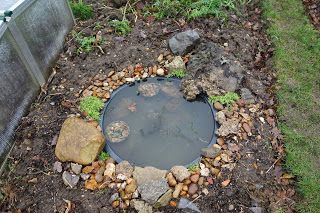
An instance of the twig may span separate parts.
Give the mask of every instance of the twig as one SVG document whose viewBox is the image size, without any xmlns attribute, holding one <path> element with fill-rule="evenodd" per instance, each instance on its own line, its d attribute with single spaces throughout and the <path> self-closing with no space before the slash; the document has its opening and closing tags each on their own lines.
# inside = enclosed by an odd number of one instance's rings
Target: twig
<svg viewBox="0 0 320 213">
<path fill-rule="evenodd" d="M 123 16 L 122 21 L 126 20 L 126 12 L 127 8 L 130 3 L 130 0 L 128 0 L 124 8 L 123 12 Z"/>
<path fill-rule="evenodd" d="M 270 167 L 266 172 L 267 173 L 273 168 L 278 161 L 282 159 L 282 156 L 278 158 Z"/>
</svg>

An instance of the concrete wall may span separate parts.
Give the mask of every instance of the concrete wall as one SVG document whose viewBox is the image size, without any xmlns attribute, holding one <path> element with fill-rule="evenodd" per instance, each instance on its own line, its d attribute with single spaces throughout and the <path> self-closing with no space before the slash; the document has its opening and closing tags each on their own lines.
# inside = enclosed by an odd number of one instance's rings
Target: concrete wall
<svg viewBox="0 0 320 213">
<path fill-rule="evenodd" d="M 41 85 L 43 85 L 50 74 L 51 67 L 60 53 L 63 46 L 64 38 L 72 28 L 74 21 L 67 0 L 30 0 L 22 1 L 12 0 L 12 4 L 8 9 L 13 10 L 13 15 L 10 21 L 5 23 L 0 21 L 0 164 L 2 164 L 13 144 L 12 137 L 22 117 L 38 93 Z M 9 6 L 11 0 L 5 0 Z"/>
</svg>

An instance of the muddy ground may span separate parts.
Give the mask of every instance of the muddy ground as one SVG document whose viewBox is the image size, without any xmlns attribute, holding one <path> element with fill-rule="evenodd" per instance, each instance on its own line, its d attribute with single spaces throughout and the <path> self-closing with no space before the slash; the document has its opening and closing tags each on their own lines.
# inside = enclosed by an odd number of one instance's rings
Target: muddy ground
<svg viewBox="0 0 320 213">
<path fill-rule="evenodd" d="M 280 207 L 289 213 L 296 198 L 295 193 L 289 181 L 280 178 L 283 173 L 281 166 L 283 152 L 279 132 L 275 126 L 277 119 L 270 123 L 263 123 L 258 119 L 264 110 L 274 110 L 276 106 L 276 101 L 273 94 L 276 75 L 271 64 L 272 53 L 273 49 L 266 33 L 266 24 L 261 17 L 261 10 L 258 3 L 254 2 L 250 5 L 242 8 L 237 12 L 230 13 L 228 21 L 223 23 L 214 18 L 208 18 L 187 22 L 177 19 L 167 19 L 160 21 L 139 15 L 139 7 L 137 19 L 134 14 L 128 16 L 132 23 L 136 20 L 132 31 L 127 37 L 121 37 L 114 34 L 107 23 L 111 19 L 123 17 L 117 10 L 106 7 L 97 1 L 91 1 L 95 9 L 95 17 L 85 22 L 78 22 L 74 29 L 76 33 L 80 31 L 85 35 L 95 36 L 100 29 L 104 42 L 101 46 L 104 54 L 96 47 L 91 53 L 76 55 L 78 44 L 71 33 L 66 40 L 63 52 L 60 56 L 54 68 L 56 72 L 48 86 L 46 93 L 42 92 L 32 105 L 28 114 L 23 118 L 14 138 L 15 145 L 8 161 L 8 167 L 1 179 L 1 186 L 5 198 L 1 205 L 2 211 L 13 211 L 19 209 L 23 212 L 64 212 L 67 205 L 66 200 L 72 201 L 73 212 L 112 212 L 118 210 L 113 210 L 108 201 L 110 197 L 114 192 L 110 190 L 92 192 L 84 189 L 83 182 L 79 184 L 77 189 L 69 189 L 64 185 L 60 174 L 53 171 L 53 164 L 56 160 L 52 143 L 58 134 L 62 124 L 69 114 L 79 113 L 78 106 L 82 90 L 88 86 L 95 75 L 100 72 L 107 73 L 112 70 L 120 71 L 124 67 L 141 63 L 145 66 L 156 64 L 157 57 L 163 52 L 168 51 L 167 40 L 173 35 L 186 29 L 196 29 L 201 36 L 202 41 L 213 41 L 223 46 L 229 53 L 234 55 L 247 70 L 242 84 L 253 91 L 261 105 L 260 112 L 256 112 L 254 136 L 247 140 L 238 142 L 240 149 L 236 167 L 233 171 L 223 173 L 223 177 L 231 179 L 231 183 L 228 187 L 222 188 L 218 180 L 211 188 L 208 196 L 200 198 L 195 202 L 203 212 L 251 212 L 253 207 L 261 207 L 255 209 L 270 212 Z M 166 207 L 162 212 L 181 212 L 177 208 Z M 100 21 L 103 28 L 99 29 L 93 29 L 96 21 Z"/>
</svg>

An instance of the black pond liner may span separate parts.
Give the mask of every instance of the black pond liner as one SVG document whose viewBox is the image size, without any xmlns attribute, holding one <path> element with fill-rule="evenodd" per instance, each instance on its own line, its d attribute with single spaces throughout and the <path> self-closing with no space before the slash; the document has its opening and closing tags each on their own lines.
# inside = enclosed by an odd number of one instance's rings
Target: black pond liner
<svg viewBox="0 0 320 213">
<path fill-rule="evenodd" d="M 121 86 L 112 92 L 112 94 L 110 98 L 106 103 L 101 115 L 100 124 L 102 131 L 105 136 L 106 140 L 106 144 L 104 150 L 109 153 L 110 157 L 114 159 L 115 161 L 119 163 L 124 160 L 125 160 L 114 151 L 109 144 L 112 143 L 108 141 L 108 137 L 106 131 L 106 125 L 105 114 L 112 100 L 119 92 L 125 88 L 133 86 L 137 83 L 146 82 L 151 79 L 155 79 L 159 81 L 161 81 L 166 80 L 170 82 L 174 81 L 180 83 L 181 81 L 180 79 L 176 78 L 156 77 L 152 77 L 154 78 L 149 78 L 132 82 L 134 83 L 125 84 Z M 202 94 L 198 98 L 203 100 L 202 101 L 208 104 L 211 110 L 213 122 L 212 131 L 212 136 L 210 141 L 207 147 L 209 147 L 216 143 L 216 137 L 215 132 L 218 124 L 215 120 L 215 117 L 216 111 L 213 107 L 209 102 L 207 96 Z M 199 163 L 200 159 L 200 155 L 196 158 L 189 161 L 191 162 L 183 166 L 187 167 L 194 164 Z M 136 163 L 128 161 L 133 165 Z M 151 165 L 143 165 L 146 166 L 153 166 Z M 136 166 L 140 166 L 142 165 L 138 165 Z M 164 168 L 159 168 L 162 169 Z"/>
</svg>

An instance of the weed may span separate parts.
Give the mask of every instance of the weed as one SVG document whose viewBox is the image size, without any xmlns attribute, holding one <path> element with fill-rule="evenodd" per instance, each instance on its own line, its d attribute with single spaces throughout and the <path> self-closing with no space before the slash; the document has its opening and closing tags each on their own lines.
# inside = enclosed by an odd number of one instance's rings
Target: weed
<svg viewBox="0 0 320 213">
<path fill-rule="evenodd" d="M 233 92 L 229 92 L 224 95 L 222 96 L 213 96 L 209 97 L 209 101 L 211 104 L 217 102 L 218 102 L 223 105 L 229 106 L 235 102 L 236 101 L 240 99 L 239 95 Z"/>
<path fill-rule="evenodd" d="M 87 53 L 92 51 L 93 50 L 93 46 L 96 41 L 96 38 L 94 36 L 84 37 L 80 34 L 77 34 L 75 38 L 76 38 L 76 40 L 80 45 L 80 46 L 77 50 L 77 54 L 82 53 L 80 52 L 85 52 Z"/>
<path fill-rule="evenodd" d="M 94 13 L 92 6 L 84 3 L 83 0 L 74 1 L 76 0 L 72 1 L 70 1 L 70 5 L 73 13 L 75 17 L 80 19 L 82 20 L 86 20 L 93 17 L 93 11 Z"/>
<path fill-rule="evenodd" d="M 183 69 L 176 69 L 172 71 L 172 73 L 171 71 L 167 77 L 171 77 L 182 78 L 186 76 L 186 71 Z"/>
<path fill-rule="evenodd" d="M 90 96 L 83 98 L 80 102 L 80 110 L 83 112 L 87 113 L 88 116 L 93 119 L 97 121 L 99 121 L 100 114 L 100 110 L 103 108 L 104 104 L 102 100 L 96 97 Z"/>
<path fill-rule="evenodd" d="M 103 27 L 100 22 L 96 22 L 94 27 L 93 30 L 99 30 L 103 28 Z"/>
<path fill-rule="evenodd" d="M 99 156 L 99 160 L 105 161 L 106 160 L 111 156 L 106 152 L 102 151 Z"/>
<path fill-rule="evenodd" d="M 110 25 L 118 35 L 124 35 L 124 36 L 129 34 L 131 31 L 130 22 L 127 20 L 121 20 L 123 21 L 117 20 L 113 20 L 109 22 L 110 24 Z"/>
<path fill-rule="evenodd" d="M 189 19 L 194 19 L 200 17 L 214 16 L 223 19 L 226 17 L 224 10 L 227 9 L 235 10 L 236 6 L 235 7 L 236 0 L 195 0 L 197 1 L 191 0 L 156 0 L 152 6 L 149 10 L 152 11 L 157 18 L 160 19 L 167 17 L 172 17 L 183 16 Z"/>
<path fill-rule="evenodd" d="M 196 172 L 200 170 L 199 164 L 197 163 L 193 163 L 195 164 L 190 164 L 187 168 L 188 170 L 192 172 Z"/>
</svg>

